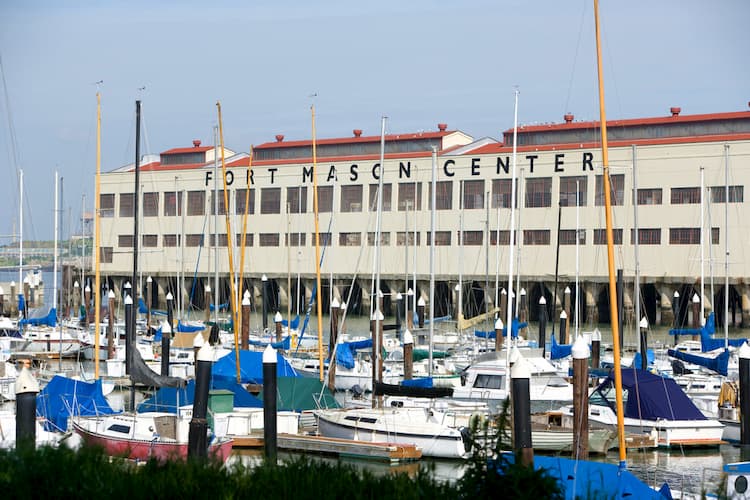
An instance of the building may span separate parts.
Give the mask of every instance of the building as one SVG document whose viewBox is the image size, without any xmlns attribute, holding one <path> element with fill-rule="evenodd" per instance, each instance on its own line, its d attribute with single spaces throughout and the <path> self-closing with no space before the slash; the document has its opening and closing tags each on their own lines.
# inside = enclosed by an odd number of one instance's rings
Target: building
<svg viewBox="0 0 750 500">
<path fill-rule="evenodd" d="M 246 205 L 248 214 L 244 258 L 244 287 L 259 296 L 263 274 L 269 278 L 273 307 L 304 309 L 316 279 L 313 186 L 317 182 L 319 235 L 323 254 L 323 308 L 327 310 L 332 279 L 334 296 L 349 303 L 349 312 L 369 314 L 378 225 L 380 221 L 380 275 L 386 316 L 397 294 L 416 284 L 416 295 L 428 299 L 431 268 L 436 280 L 435 316 L 454 313 L 458 302 L 455 287 L 461 280 L 464 315 L 469 317 L 504 299 L 508 270 L 513 163 L 513 129 L 506 131 L 502 140 L 477 139 L 439 123 L 437 131 L 384 136 L 384 167 L 380 169 L 381 137 L 354 130 L 352 137 L 329 139 L 289 141 L 282 136 L 254 148 L 251 168 L 249 155 L 194 143 L 192 147 L 173 149 L 141 161 L 139 268 L 154 280 L 153 294 L 183 288 L 182 300 L 202 309 L 204 285 L 212 285 L 218 265 L 221 302 L 228 300 L 228 243 L 238 269 Z M 750 326 L 750 260 L 745 258 L 749 205 L 744 199 L 744 185 L 750 182 L 750 111 L 683 116 L 677 107 L 666 116 L 608 122 L 610 168 L 617 267 L 623 270 L 625 315 L 632 321 L 637 219 L 638 253 L 642 308 L 652 324 L 672 324 L 674 292 L 683 297 L 678 311 L 681 325 L 699 320 L 690 304 L 702 289 L 704 310 L 716 309 L 719 324 L 723 324 L 724 280 L 728 268 L 731 324 Z M 577 121 L 568 114 L 561 123 L 518 127 L 516 160 L 517 270 L 529 304 L 536 304 L 542 295 L 559 310 L 568 299 L 583 322 L 608 321 L 607 267 L 599 122 Z M 101 175 L 101 271 L 112 287 L 119 289 L 132 272 L 134 196 L 134 164 Z M 433 175 L 435 179 L 435 249 L 430 253 Z M 382 173 L 382 216 L 378 219 L 377 203 Z M 228 217 L 221 171 L 226 170 Z M 537 307 L 530 307 L 530 319 L 535 319 Z M 557 273 L 557 299 L 552 301 Z"/>
</svg>

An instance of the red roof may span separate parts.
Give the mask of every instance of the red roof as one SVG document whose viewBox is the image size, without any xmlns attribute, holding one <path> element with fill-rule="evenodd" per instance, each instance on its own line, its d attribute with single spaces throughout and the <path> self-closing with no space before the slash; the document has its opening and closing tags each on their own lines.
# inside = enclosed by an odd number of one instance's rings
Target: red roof
<svg viewBox="0 0 750 500">
<path fill-rule="evenodd" d="M 441 138 L 456 131 L 438 131 L 436 132 L 426 132 L 386 135 L 384 139 L 388 142 L 402 141 L 418 139 L 424 139 Z M 316 145 L 318 145 L 380 142 L 382 136 L 369 136 L 323 139 L 316 139 Z M 312 139 L 292 141 L 277 141 L 264 143 L 254 147 L 254 149 L 267 149 L 283 147 L 298 147 L 311 146 Z"/>
<path fill-rule="evenodd" d="M 619 120 L 607 120 L 607 125 L 609 128 L 618 127 L 629 127 L 643 125 L 655 125 L 671 123 L 685 123 L 746 118 L 750 118 L 750 111 L 741 111 L 739 112 L 713 113 L 707 114 L 667 116 L 648 118 L 625 119 Z M 526 132 L 534 132 L 560 130 L 599 128 L 600 121 L 580 121 L 582 122 L 558 123 L 554 123 L 539 125 L 519 125 L 519 131 Z M 512 134 L 514 128 L 510 128 L 503 133 L 507 134 Z"/>
<path fill-rule="evenodd" d="M 167 155 L 188 153 L 205 152 L 214 149 L 213 146 L 197 146 L 199 147 L 191 146 L 193 147 L 174 148 L 161 153 L 161 155 Z"/>
</svg>

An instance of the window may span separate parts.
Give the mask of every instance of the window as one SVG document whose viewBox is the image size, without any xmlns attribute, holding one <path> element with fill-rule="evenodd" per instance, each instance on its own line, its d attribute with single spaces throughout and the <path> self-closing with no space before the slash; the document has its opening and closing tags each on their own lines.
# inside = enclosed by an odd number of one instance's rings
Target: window
<svg viewBox="0 0 750 500">
<path fill-rule="evenodd" d="M 716 227 L 711 229 L 711 244 L 719 245 L 720 241 L 720 228 Z"/>
<path fill-rule="evenodd" d="M 210 215 L 225 215 L 226 213 L 224 198 L 224 194 L 223 189 L 215 192 L 213 190 L 211 193 L 209 211 Z M 228 197 L 229 199 L 229 193 L 227 193 Z"/>
<path fill-rule="evenodd" d="M 210 234 L 209 237 L 209 244 L 211 247 L 215 246 L 222 247 L 226 247 L 228 242 L 226 233 L 222 234 L 216 234 L 218 235 Z M 216 242 L 218 239 L 218 245 Z"/>
<path fill-rule="evenodd" d="M 291 233 L 286 235 L 286 245 L 289 246 L 299 247 L 300 246 L 305 246 L 306 242 L 305 243 L 306 237 L 306 233 Z"/>
<path fill-rule="evenodd" d="M 187 216 L 200 216 L 204 215 L 205 211 L 205 191 L 189 191 L 187 194 Z"/>
<path fill-rule="evenodd" d="M 644 245 L 659 245 L 661 242 L 661 230 L 658 228 L 639 228 L 638 233 L 638 243 Z M 631 228 L 631 243 L 634 244 L 635 242 L 635 230 Z"/>
<path fill-rule="evenodd" d="M 248 196 L 246 189 L 236 189 L 236 214 L 240 215 L 244 215 L 245 211 L 245 203 Z M 248 214 L 254 214 L 255 198 L 255 189 L 250 189 L 248 203 Z"/>
<path fill-rule="evenodd" d="M 390 245 L 390 238 L 391 232 L 381 232 L 380 234 L 381 246 L 386 246 Z M 375 232 L 368 232 L 367 237 L 368 246 L 374 246 L 376 238 L 375 237 Z"/>
<path fill-rule="evenodd" d="M 362 212 L 363 185 L 347 185 L 341 187 L 341 207 L 340 211 L 343 213 L 358 212 Z"/>
<path fill-rule="evenodd" d="M 534 208 L 551 207 L 551 192 L 552 180 L 551 176 L 546 178 L 542 178 L 526 179 L 526 185 L 525 206 L 528 208 Z"/>
<path fill-rule="evenodd" d="M 307 213 L 307 186 L 298 186 L 296 187 L 287 187 L 287 212 L 291 214 Z"/>
<path fill-rule="evenodd" d="M 700 244 L 700 228 L 669 228 L 669 244 Z"/>
<path fill-rule="evenodd" d="M 399 183 L 398 188 L 398 211 L 404 211 L 408 210 L 410 211 L 415 209 L 415 189 L 416 191 L 416 210 L 421 210 L 422 202 L 422 183 L 416 183 L 412 182 L 410 183 Z"/>
<path fill-rule="evenodd" d="M 492 201 L 491 208 L 510 208 L 512 200 L 512 179 L 496 179 L 492 181 Z M 516 184 L 516 196 L 517 194 L 517 190 L 518 184 Z"/>
<path fill-rule="evenodd" d="M 333 204 L 333 186 L 318 186 L 317 191 L 318 201 L 317 199 L 318 207 L 318 213 L 328 213 L 332 212 Z"/>
<path fill-rule="evenodd" d="M 499 242 L 498 239 L 498 231 L 490 231 L 490 245 L 510 245 L 510 230 L 499 230 Z M 514 244 L 517 242 L 514 236 Z M 514 231 L 514 234 L 517 234 L 517 231 Z"/>
<path fill-rule="evenodd" d="M 120 193 L 120 202 L 119 217 L 134 217 L 134 195 L 131 193 Z"/>
<path fill-rule="evenodd" d="M 671 188 L 671 204 L 689 204 L 700 203 L 700 187 L 690 187 L 686 188 Z"/>
<path fill-rule="evenodd" d="M 143 247 L 147 247 L 151 248 L 159 246 L 158 245 L 158 235 L 152 234 L 146 234 L 142 235 L 142 243 Z"/>
<path fill-rule="evenodd" d="M 435 206 L 436 210 L 452 210 L 452 181 L 437 181 L 435 186 L 436 190 L 436 204 Z M 432 198 L 430 194 L 428 197 L 428 209 L 432 210 Z"/>
<path fill-rule="evenodd" d="M 331 244 L 331 233 L 327 232 L 320 232 L 319 235 L 319 244 L 322 246 L 330 246 Z M 311 242 L 314 246 L 315 242 L 315 233 L 311 233 Z"/>
<path fill-rule="evenodd" d="M 744 186 L 738 185 L 736 186 L 728 186 L 729 202 L 732 203 L 742 203 L 744 198 Z M 711 203 L 724 203 L 726 198 L 726 186 L 711 186 Z"/>
<path fill-rule="evenodd" d="M 484 208 L 484 180 L 471 180 L 463 182 L 463 209 L 480 209 Z"/>
<path fill-rule="evenodd" d="M 111 247 L 100 247 L 100 262 L 103 263 L 112 263 L 113 259 L 113 248 Z"/>
<path fill-rule="evenodd" d="M 144 192 L 143 195 L 143 217 L 158 217 L 159 197 L 159 192 Z"/>
<path fill-rule="evenodd" d="M 662 205 L 662 188 L 646 188 L 644 189 L 637 189 L 637 205 Z"/>
<path fill-rule="evenodd" d="M 259 247 L 279 247 L 279 233 L 259 233 Z"/>
<path fill-rule="evenodd" d="M 280 188 L 261 188 L 261 207 L 260 214 L 280 214 L 280 198 L 281 192 Z"/>
<path fill-rule="evenodd" d="M 607 245 L 606 236 L 606 229 L 594 229 L 594 244 L 599 245 Z M 613 235 L 613 244 L 617 245 L 622 243 L 622 229 L 614 229 L 614 227 L 612 231 Z"/>
<path fill-rule="evenodd" d="M 100 194 L 100 217 L 105 218 L 109 218 L 114 217 L 115 205 L 115 194 Z"/>
<path fill-rule="evenodd" d="M 610 198 L 612 206 L 624 204 L 624 174 L 615 174 L 609 176 L 610 180 Z M 602 206 L 605 204 L 603 175 L 596 175 L 595 194 L 595 206 Z"/>
<path fill-rule="evenodd" d="M 173 234 L 166 234 L 162 236 L 163 242 L 163 246 L 166 247 L 176 247 L 179 245 L 179 241 L 180 241 L 179 235 Z"/>
<path fill-rule="evenodd" d="M 570 230 L 560 230 L 559 235 L 559 241 L 560 245 L 576 245 L 576 232 L 575 228 Z M 578 233 L 579 237 L 578 243 L 582 245 L 586 243 L 586 229 L 578 229 Z"/>
<path fill-rule="evenodd" d="M 504 389 L 504 376 L 500 375 L 484 374 L 478 374 L 475 380 L 473 387 L 477 388 L 498 389 Z"/>
<path fill-rule="evenodd" d="M 181 216 L 182 214 L 183 192 L 164 192 L 164 206 L 163 210 L 164 216 Z"/>
<path fill-rule="evenodd" d="M 382 187 L 383 187 L 382 201 L 382 211 L 391 211 L 392 187 L 390 183 L 384 183 Z M 369 209 L 373 211 L 377 211 L 377 193 L 379 184 L 369 184 Z"/>
<path fill-rule="evenodd" d="M 203 234 L 186 234 L 185 237 L 185 247 L 197 247 L 202 246 L 203 238 Z"/>
<path fill-rule="evenodd" d="M 560 198 L 560 206 L 576 206 L 576 201 L 578 201 L 578 206 L 586 206 L 587 204 L 586 198 L 587 190 L 587 177 L 583 176 L 571 176 L 569 177 L 561 177 L 559 190 Z"/>
<path fill-rule="evenodd" d="M 523 230 L 523 239 L 524 245 L 550 245 L 550 230 Z"/>
<path fill-rule="evenodd" d="M 484 235 L 483 231 L 463 231 L 463 245 L 472 246 L 481 246 L 483 243 L 483 235 Z"/>
<path fill-rule="evenodd" d="M 451 231 L 435 231 L 435 246 L 451 246 Z M 432 235 L 430 231 L 426 232 L 427 239 L 426 243 L 428 246 L 432 244 Z"/>
<path fill-rule="evenodd" d="M 414 236 L 415 236 L 413 232 L 397 232 L 396 245 L 399 246 L 406 246 L 404 245 L 415 246 L 414 240 Z M 420 233 L 416 233 L 416 245 L 420 244 Z"/>
<path fill-rule="evenodd" d="M 133 235 L 119 235 L 118 238 L 118 246 L 121 247 L 133 248 L 134 247 L 134 243 Z"/>
<path fill-rule="evenodd" d="M 246 233 L 245 246 L 248 247 L 252 247 L 253 245 L 253 233 Z M 236 234 L 236 245 L 241 248 L 242 242 L 242 234 L 240 234 L 242 233 Z"/>
<path fill-rule="evenodd" d="M 343 232 L 339 234 L 339 246 L 361 246 L 361 233 L 357 232 Z"/>
</svg>

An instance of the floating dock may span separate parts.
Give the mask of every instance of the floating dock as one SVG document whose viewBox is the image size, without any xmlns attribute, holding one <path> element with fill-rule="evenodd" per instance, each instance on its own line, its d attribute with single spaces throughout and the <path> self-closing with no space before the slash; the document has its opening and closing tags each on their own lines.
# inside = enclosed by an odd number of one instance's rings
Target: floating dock
<svg viewBox="0 0 750 500">
<path fill-rule="evenodd" d="M 297 434 L 278 434 L 277 443 L 279 449 L 290 451 L 383 461 L 392 463 L 414 461 L 421 459 L 422 455 L 421 449 L 412 444 L 360 441 L 311 435 Z M 235 447 L 262 447 L 264 443 L 263 436 L 259 434 L 239 437 L 233 436 Z"/>
</svg>

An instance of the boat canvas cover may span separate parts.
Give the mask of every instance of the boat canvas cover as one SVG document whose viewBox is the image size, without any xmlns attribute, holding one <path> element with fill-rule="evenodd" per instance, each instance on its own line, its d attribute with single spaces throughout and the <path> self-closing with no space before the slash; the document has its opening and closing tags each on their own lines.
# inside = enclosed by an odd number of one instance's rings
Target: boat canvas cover
<svg viewBox="0 0 750 500">
<path fill-rule="evenodd" d="M 291 337 L 287 335 L 282 341 L 269 343 L 257 340 L 248 339 L 248 343 L 251 345 L 257 347 L 262 347 L 264 348 L 269 345 L 275 349 L 290 350 L 291 346 Z"/>
<path fill-rule="evenodd" d="M 349 369 L 354 368 L 355 364 L 356 351 L 358 350 L 372 348 L 372 339 L 368 339 L 364 340 L 351 342 L 343 342 L 336 345 L 336 360 L 337 364 Z"/>
<path fill-rule="evenodd" d="M 710 357 L 693 354 L 671 349 L 668 350 L 668 355 L 677 359 L 705 367 L 727 377 L 728 373 L 728 366 L 730 355 L 729 350 L 725 350 L 715 357 Z"/>
<path fill-rule="evenodd" d="M 138 302 L 138 312 L 141 314 L 148 314 L 149 311 L 142 297 L 139 297 Z M 151 309 L 149 314 L 154 315 L 166 316 L 168 315 L 166 311 Z"/>
<path fill-rule="evenodd" d="M 22 319 L 18 321 L 18 325 L 21 326 L 27 325 L 34 326 L 47 326 L 54 327 L 57 322 L 56 308 L 51 308 L 47 315 L 42 316 L 27 318 Z"/>
<path fill-rule="evenodd" d="M 340 404 L 336 401 L 334 396 L 328 388 L 319 379 L 310 377 L 289 377 L 281 376 L 277 378 L 277 410 L 282 411 L 294 411 L 298 412 L 323 408 L 331 409 L 336 408 L 340 408 Z M 263 392 L 259 392 L 258 396 L 262 402 L 263 396 Z"/>
<path fill-rule="evenodd" d="M 263 352 L 255 351 L 240 350 L 240 383 L 246 383 L 263 384 L 263 364 L 262 360 Z M 212 367 L 212 376 L 215 380 L 219 379 L 236 381 L 237 377 L 236 352 L 230 352 L 215 362 Z M 294 377 L 299 376 L 294 369 L 282 355 L 277 352 L 277 377 L 288 376 Z"/>
<path fill-rule="evenodd" d="M 550 357 L 552 360 L 565 358 L 571 355 L 572 351 L 572 344 L 559 344 L 556 342 L 555 335 L 551 335 L 551 340 Z"/>
<path fill-rule="evenodd" d="M 673 379 L 653 374 L 647 371 L 632 368 L 622 369 L 622 386 L 628 393 L 624 408 L 624 417 L 648 420 L 664 419 L 669 420 L 708 420 Z M 595 391 L 606 398 L 607 391 L 614 388 L 614 374 L 610 373 L 606 380 Z"/>
<path fill-rule="evenodd" d="M 195 380 L 190 380 L 185 388 L 177 388 L 165 387 L 158 390 L 152 397 L 145 400 L 137 407 L 137 412 L 161 412 L 176 413 L 178 406 L 189 405 L 194 403 L 195 393 Z M 253 408 L 259 408 L 263 406 L 261 400 L 251 394 L 241 385 L 236 383 L 236 381 L 230 381 L 213 379 L 211 385 L 211 389 L 221 389 L 228 390 L 234 393 L 234 407 Z"/>
<path fill-rule="evenodd" d="M 110 406 L 102 391 L 102 380 L 88 382 L 69 378 L 56 374 L 37 396 L 37 415 L 46 419 L 44 426 L 46 431 L 66 431 L 69 416 L 90 416 L 120 413 L 113 410 Z"/>
</svg>

